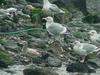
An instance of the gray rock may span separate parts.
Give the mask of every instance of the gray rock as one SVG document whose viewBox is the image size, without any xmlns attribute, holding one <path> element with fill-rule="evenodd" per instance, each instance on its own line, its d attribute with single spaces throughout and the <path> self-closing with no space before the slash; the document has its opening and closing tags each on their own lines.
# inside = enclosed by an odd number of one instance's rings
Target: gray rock
<svg viewBox="0 0 100 75">
<path fill-rule="evenodd" d="M 86 0 L 87 11 L 91 14 L 95 15 L 93 14 L 99 14 L 100 12 L 100 0 Z"/>
<path fill-rule="evenodd" d="M 48 62 L 48 66 L 54 67 L 58 67 L 62 65 L 62 64 L 61 60 L 58 59 L 54 57 L 48 57 L 47 62 Z"/>
<path fill-rule="evenodd" d="M 19 3 L 23 5 L 26 5 L 27 4 L 26 0 L 17 0 L 18 2 Z"/>
<path fill-rule="evenodd" d="M 15 42 L 12 40 L 3 40 L 2 44 L 5 48 L 10 50 L 11 51 L 17 51 L 18 53 L 19 47 L 16 42 Z"/>
<path fill-rule="evenodd" d="M 29 47 L 35 47 L 33 46 L 37 47 L 42 48 L 47 48 L 48 46 L 47 41 L 42 39 L 36 38 L 33 37 L 30 41 L 29 39 Z"/>
<path fill-rule="evenodd" d="M 24 69 L 23 71 L 24 75 L 58 75 L 58 74 L 50 70 L 42 68 L 37 68 L 33 69 Z"/>
</svg>

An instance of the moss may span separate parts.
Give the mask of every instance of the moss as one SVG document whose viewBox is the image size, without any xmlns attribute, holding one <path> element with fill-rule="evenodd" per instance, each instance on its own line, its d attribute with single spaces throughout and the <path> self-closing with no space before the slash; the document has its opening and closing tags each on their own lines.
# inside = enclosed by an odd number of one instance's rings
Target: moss
<svg viewBox="0 0 100 75">
<path fill-rule="evenodd" d="M 93 15 L 89 14 L 87 16 L 83 18 L 83 22 L 88 23 L 99 23 L 100 21 L 100 19 L 97 14 Z"/>
<path fill-rule="evenodd" d="M 68 16 L 72 14 L 67 10 L 68 9 L 63 8 L 63 9 L 65 12 L 65 16 Z"/>
<path fill-rule="evenodd" d="M 41 18 L 43 14 L 42 10 L 39 8 L 34 8 L 32 11 L 31 18 L 31 22 L 37 24 L 42 24 L 41 19 Z"/>
<path fill-rule="evenodd" d="M 39 8 L 34 8 L 32 11 L 32 15 L 35 16 L 33 15 L 38 15 L 42 13 L 42 10 Z"/>
<path fill-rule="evenodd" d="M 4 61 L 8 64 L 11 64 L 13 61 L 13 57 L 8 53 L 0 50 L 0 59 Z"/>
<path fill-rule="evenodd" d="M 83 38 L 83 36 L 81 32 L 75 32 L 73 33 L 76 38 Z"/>
</svg>

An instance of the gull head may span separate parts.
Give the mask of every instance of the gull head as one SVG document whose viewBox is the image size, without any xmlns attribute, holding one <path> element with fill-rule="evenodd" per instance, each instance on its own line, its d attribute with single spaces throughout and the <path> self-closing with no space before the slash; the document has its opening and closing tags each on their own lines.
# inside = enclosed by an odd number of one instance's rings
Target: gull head
<svg viewBox="0 0 100 75">
<path fill-rule="evenodd" d="M 87 33 L 90 35 L 92 35 L 97 34 L 96 30 L 92 30 Z"/>
<path fill-rule="evenodd" d="M 44 4 L 45 3 L 49 2 L 49 0 L 43 0 Z"/>
<path fill-rule="evenodd" d="M 30 11 L 31 11 L 36 8 L 31 5 L 27 5 L 24 7 Z"/>
<path fill-rule="evenodd" d="M 45 18 L 42 19 L 46 20 L 46 21 L 51 23 L 52 21 L 53 23 L 53 18 L 49 16 Z"/>
</svg>

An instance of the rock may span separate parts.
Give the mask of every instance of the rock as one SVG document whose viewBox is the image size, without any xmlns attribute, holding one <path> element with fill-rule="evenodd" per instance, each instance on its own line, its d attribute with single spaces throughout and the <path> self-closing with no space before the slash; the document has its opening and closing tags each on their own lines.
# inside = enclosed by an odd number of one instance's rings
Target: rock
<svg viewBox="0 0 100 75">
<path fill-rule="evenodd" d="M 18 24 L 14 23 L 15 22 L 12 22 L 10 18 L 7 17 L 5 18 L 0 21 L 1 22 L 0 27 L 0 31 L 3 32 L 8 32 L 17 31 L 18 28 L 17 27 Z"/>
<path fill-rule="evenodd" d="M 17 0 L 17 1 L 19 4 L 26 5 L 27 4 L 26 0 Z"/>
<path fill-rule="evenodd" d="M 15 4 L 16 4 L 16 0 L 6 0 L 6 3 L 4 3 L 8 6 L 11 6 Z"/>
<path fill-rule="evenodd" d="M 31 48 L 35 46 L 35 47 L 42 48 L 43 48 L 43 49 L 48 47 L 46 40 L 43 40 L 39 38 L 34 38 L 34 37 L 30 40 L 29 41 L 29 47 L 31 47 Z"/>
<path fill-rule="evenodd" d="M 8 67 L 7 63 L 3 62 L 5 61 L 0 60 L 0 68 L 8 68 Z"/>
<path fill-rule="evenodd" d="M 69 72 L 76 73 L 74 72 L 85 73 L 95 73 L 95 70 L 94 69 L 90 69 L 86 63 L 73 63 L 69 64 L 66 70 Z"/>
<path fill-rule="evenodd" d="M 91 14 L 95 15 L 96 14 L 100 15 L 99 12 L 100 14 L 100 0 L 86 0 L 87 11 Z"/>
<path fill-rule="evenodd" d="M 47 58 L 48 66 L 55 67 L 60 67 L 62 64 L 61 60 L 60 60 L 55 57 L 49 57 Z"/>
<path fill-rule="evenodd" d="M 36 57 L 32 58 L 32 62 L 36 64 L 40 64 L 45 63 L 43 64 L 47 63 L 46 59 L 51 55 L 45 52 L 41 52 L 41 57 L 39 56 L 40 57 Z"/>
<path fill-rule="evenodd" d="M 3 39 L 2 41 L 2 45 L 7 49 L 14 52 L 18 52 L 19 48 L 19 45 L 18 47 L 17 42 L 12 41 L 14 40 L 9 40 Z"/>
<path fill-rule="evenodd" d="M 58 74 L 54 72 L 47 69 L 41 68 L 36 68 L 34 69 L 24 69 L 23 71 L 24 75 L 58 75 Z"/>
</svg>

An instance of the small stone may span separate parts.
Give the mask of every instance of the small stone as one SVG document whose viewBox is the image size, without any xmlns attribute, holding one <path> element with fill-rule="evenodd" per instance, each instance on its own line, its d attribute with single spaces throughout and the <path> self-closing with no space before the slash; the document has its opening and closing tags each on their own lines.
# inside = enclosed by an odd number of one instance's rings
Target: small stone
<svg viewBox="0 0 100 75">
<path fill-rule="evenodd" d="M 24 75 L 58 75 L 58 74 L 54 72 L 47 69 L 41 68 L 42 69 L 38 68 L 34 68 L 36 69 L 24 69 L 23 71 Z"/>
<path fill-rule="evenodd" d="M 55 67 L 60 67 L 62 64 L 61 60 L 58 59 L 54 57 L 48 57 L 47 62 L 48 62 L 48 66 Z"/>
</svg>

